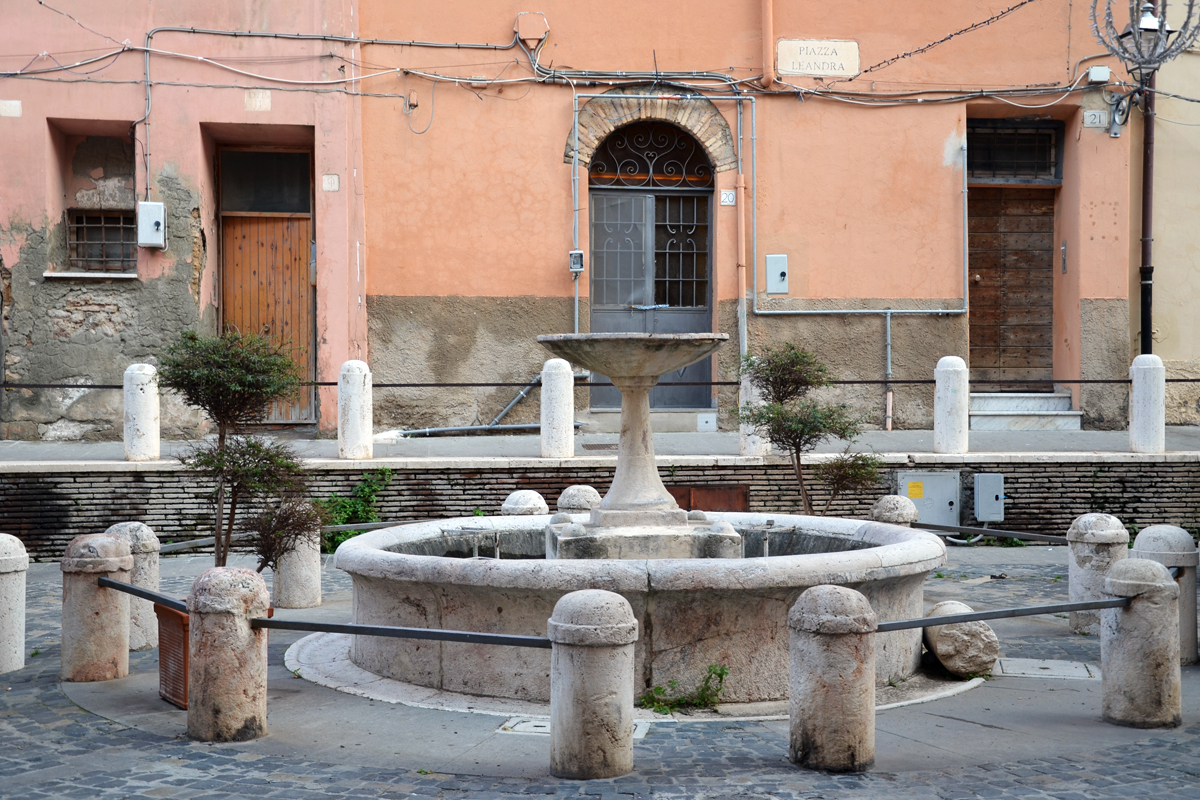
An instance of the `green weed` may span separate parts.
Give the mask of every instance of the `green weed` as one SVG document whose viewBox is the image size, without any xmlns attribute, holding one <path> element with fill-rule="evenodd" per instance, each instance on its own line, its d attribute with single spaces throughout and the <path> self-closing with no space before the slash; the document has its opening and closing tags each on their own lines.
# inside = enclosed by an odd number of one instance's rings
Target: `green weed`
<svg viewBox="0 0 1200 800">
<path fill-rule="evenodd" d="M 667 687 L 655 686 L 637 699 L 636 706 L 643 708 L 649 708 L 660 714 L 667 715 L 677 710 L 688 708 L 706 709 L 715 707 L 724 688 L 724 682 L 729 673 L 728 667 L 718 664 L 708 665 L 706 678 L 693 692 L 678 694 L 678 681 L 668 681 Z"/>
</svg>

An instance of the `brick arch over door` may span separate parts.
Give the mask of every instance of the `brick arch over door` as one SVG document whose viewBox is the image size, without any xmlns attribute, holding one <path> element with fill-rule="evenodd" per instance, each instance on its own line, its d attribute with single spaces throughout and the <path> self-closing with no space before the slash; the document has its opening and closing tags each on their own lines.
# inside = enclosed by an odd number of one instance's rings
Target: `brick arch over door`
<svg viewBox="0 0 1200 800">
<path fill-rule="evenodd" d="M 737 158 L 733 135 L 728 123 L 712 102 L 706 99 L 680 100 L 645 100 L 623 97 L 627 94 L 650 94 L 650 85 L 611 90 L 605 97 L 592 99 L 579 111 L 579 163 L 586 168 L 603 140 L 617 128 L 642 120 L 659 120 L 669 122 L 689 132 L 704 148 L 716 173 L 736 168 Z M 564 158 L 565 163 L 572 163 L 574 154 L 575 138 L 573 130 L 568 132 Z"/>
</svg>

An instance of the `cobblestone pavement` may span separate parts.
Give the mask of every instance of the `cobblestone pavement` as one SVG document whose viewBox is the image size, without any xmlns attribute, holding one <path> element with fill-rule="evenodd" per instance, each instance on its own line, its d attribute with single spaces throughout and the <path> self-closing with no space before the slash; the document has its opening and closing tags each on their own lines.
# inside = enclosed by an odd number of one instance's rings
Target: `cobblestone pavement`
<svg viewBox="0 0 1200 800">
<path fill-rule="evenodd" d="M 303 798 L 336 797 L 507 799 L 534 797 L 576 797 L 608 800 L 706 798 L 805 798 L 811 800 L 898 798 L 1031 798 L 1063 800 L 1103 800 L 1107 798 L 1200 798 L 1200 723 L 1167 732 L 1148 731 L 1138 745 L 1103 748 L 1062 759 L 1053 755 L 1008 764 L 999 752 L 995 764 L 917 772 L 839 776 L 800 770 L 786 762 L 786 735 L 779 724 L 739 721 L 656 726 L 635 748 L 636 773 L 615 780 L 571 782 L 542 779 L 487 778 L 359 767 L 242 752 L 237 745 L 209 745 L 147 733 L 92 715 L 70 702 L 59 688 L 59 587 L 52 581 L 30 585 L 28 601 L 28 642 L 37 653 L 22 670 L 0 678 L 0 795 L 5 798 L 191 798 L 198 800 L 252 797 Z M 1040 601 L 1065 597 L 1065 577 L 1056 583 L 1052 569 L 1031 568 L 1014 577 L 977 584 L 961 583 L 981 576 L 964 567 L 950 577 L 930 578 L 931 600 L 942 594 L 966 598 L 980 607 L 1011 604 L 1017 598 Z M 1087 656 L 1093 643 L 1072 644 L 1069 636 L 1054 636 L 1050 651 Z M 1005 642 L 1006 654 L 1037 657 L 1039 642 Z M 131 654 L 133 671 L 154 670 L 155 652 Z M 167 578 L 162 589 L 177 596 L 186 593 L 191 578 Z M 290 639 L 272 635 L 271 660 L 277 663 Z"/>
</svg>

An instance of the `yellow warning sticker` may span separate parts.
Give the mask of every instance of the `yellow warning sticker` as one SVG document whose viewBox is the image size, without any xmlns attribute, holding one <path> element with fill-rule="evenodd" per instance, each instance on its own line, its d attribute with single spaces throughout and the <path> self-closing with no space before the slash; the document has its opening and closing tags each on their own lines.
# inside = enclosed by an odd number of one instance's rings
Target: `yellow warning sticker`
<svg viewBox="0 0 1200 800">
<path fill-rule="evenodd" d="M 908 497 L 911 499 L 923 499 L 923 482 L 908 482 Z"/>
</svg>

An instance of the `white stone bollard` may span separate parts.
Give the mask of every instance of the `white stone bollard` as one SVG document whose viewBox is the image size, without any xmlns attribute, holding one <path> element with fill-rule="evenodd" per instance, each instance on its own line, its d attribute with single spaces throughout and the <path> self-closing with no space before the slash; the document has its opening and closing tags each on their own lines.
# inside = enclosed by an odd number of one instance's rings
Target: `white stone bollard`
<svg viewBox="0 0 1200 800">
<path fill-rule="evenodd" d="M 898 495 L 885 495 L 875 502 L 871 511 L 871 519 L 874 521 L 910 527 L 915 522 L 919 521 L 919 513 L 915 505 L 909 498 Z"/>
<path fill-rule="evenodd" d="M 1136 728 L 1175 727 L 1181 724 L 1182 697 L 1179 640 L 1178 587 L 1165 566 L 1149 560 L 1129 558 L 1113 566 L 1104 582 L 1107 596 L 1133 598 L 1129 607 L 1102 609 L 1101 617 L 1102 718 L 1109 723 Z"/>
<path fill-rule="evenodd" d="M 315 532 L 310 535 L 299 538 L 294 549 L 280 557 L 273 579 L 273 604 L 280 608 L 308 608 L 320 606 L 322 602 L 322 564 L 320 548 L 320 532 Z"/>
<path fill-rule="evenodd" d="M 759 457 L 769 455 L 772 447 L 770 440 L 762 437 L 754 426 L 744 423 L 739 423 L 739 454 L 744 457 Z M 739 390 L 739 410 L 762 404 L 762 395 L 750 380 L 749 376 L 743 376 Z"/>
<path fill-rule="evenodd" d="M 595 488 L 589 485 L 572 485 L 564 489 L 557 501 L 557 510 L 566 513 L 588 513 L 591 509 L 599 507 L 602 501 L 601 496 Z"/>
<path fill-rule="evenodd" d="M 500 514 L 505 516 L 542 515 L 549 513 L 549 507 L 542 495 L 534 490 L 519 490 L 509 494 L 501 506 Z"/>
<path fill-rule="evenodd" d="M 134 364 L 125 369 L 123 383 L 124 411 L 123 415 L 125 460 L 130 461 L 151 461 L 160 459 L 160 402 L 156 367 L 146 364 Z"/>
<path fill-rule="evenodd" d="M 266 616 L 270 600 L 265 582 L 260 574 L 245 568 L 218 567 L 209 569 L 196 579 L 186 601 L 190 616 L 187 730 L 189 737 L 202 741 L 246 741 L 265 735 L 267 731 L 267 629 L 251 628 L 250 618 Z"/>
<path fill-rule="evenodd" d="M 129 595 L 118 590 L 100 587 L 97 582 L 101 576 L 128 583 L 133 564 L 128 543 L 121 538 L 104 534 L 89 534 L 76 537 L 68 544 L 60 563 L 63 581 L 61 679 L 68 681 L 102 681 L 125 677 L 128 673 L 129 657 Z"/>
<path fill-rule="evenodd" d="M 869 770 L 875 761 L 875 633 L 878 618 L 863 594 L 841 586 L 822 585 L 806 589 L 789 611 L 790 645 L 789 690 L 790 722 L 789 760 L 805 768 L 835 772 L 859 772 Z"/>
<path fill-rule="evenodd" d="M 574 458 L 574 376 L 570 363 L 563 359 L 553 358 L 545 361 L 541 375 L 540 431 L 541 454 L 542 458 Z"/>
<path fill-rule="evenodd" d="M 934 453 L 957 454 L 967 453 L 969 446 L 969 404 L 970 400 L 969 373 L 965 361 L 958 356 L 947 356 L 940 359 L 935 369 L 934 432 Z"/>
<path fill-rule="evenodd" d="M 133 560 L 130 581 L 132 585 L 158 592 L 160 582 L 159 559 L 160 542 L 151 528 L 139 522 L 127 522 L 110 526 L 104 533 L 124 539 L 128 543 Z M 158 647 L 158 623 L 153 602 L 129 596 L 130 615 L 129 650 L 136 651 Z"/>
<path fill-rule="evenodd" d="M 1152 354 L 1141 354 L 1134 359 L 1130 368 L 1131 388 L 1129 408 L 1130 412 L 1129 434 L 1131 451 L 1137 453 L 1159 454 L 1165 452 L 1165 368 L 1160 357 Z"/>
<path fill-rule="evenodd" d="M 15 537 L 7 534 L 0 534 L 0 674 L 21 669 L 24 665 L 25 641 L 26 576 L 29 560 L 23 543 Z"/>
<path fill-rule="evenodd" d="M 1175 579 L 1180 590 L 1179 603 L 1180 651 L 1181 665 L 1192 665 L 1200 662 L 1197 638 L 1197 566 L 1200 562 L 1200 554 L 1190 534 L 1184 528 L 1168 525 L 1152 525 L 1139 532 L 1128 557 L 1154 561 L 1170 568 L 1179 568 L 1179 577 Z"/>
<path fill-rule="evenodd" d="M 1116 517 L 1106 514 L 1091 513 L 1075 518 L 1067 533 L 1068 551 L 1068 589 L 1070 602 L 1096 601 L 1103 597 L 1105 579 L 1111 567 L 1128 556 L 1129 533 Z M 1096 636 L 1100 631 L 1100 613 L 1093 610 L 1070 612 L 1070 627 L 1073 632 Z"/>
<path fill-rule="evenodd" d="M 925 646 L 951 674 L 961 677 L 983 676 L 990 673 L 1001 653 L 997 635 L 987 623 L 982 621 L 971 621 L 929 626 L 923 629 L 923 639 Z M 925 616 L 932 617 L 968 613 L 973 611 L 972 607 L 957 601 L 943 601 L 935 605 Z"/>
<path fill-rule="evenodd" d="M 638 624 L 627 599 L 608 591 L 592 589 L 572 592 L 559 599 L 547 624 L 548 638 L 552 641 L 551 668 L 551 772 L 555 777 L 584 780 L 617 777 L 633 770 L 634 644 L 638 637 Z"/>
<path fill-rule="evenodd" d="M 373 459 L 373 418 L 372 375 L 367 363 L 357 360 L 349 360 L 342 365 L 339 376 L 338 389 L 338 451 L 340 459 Z"/>
</svg>

